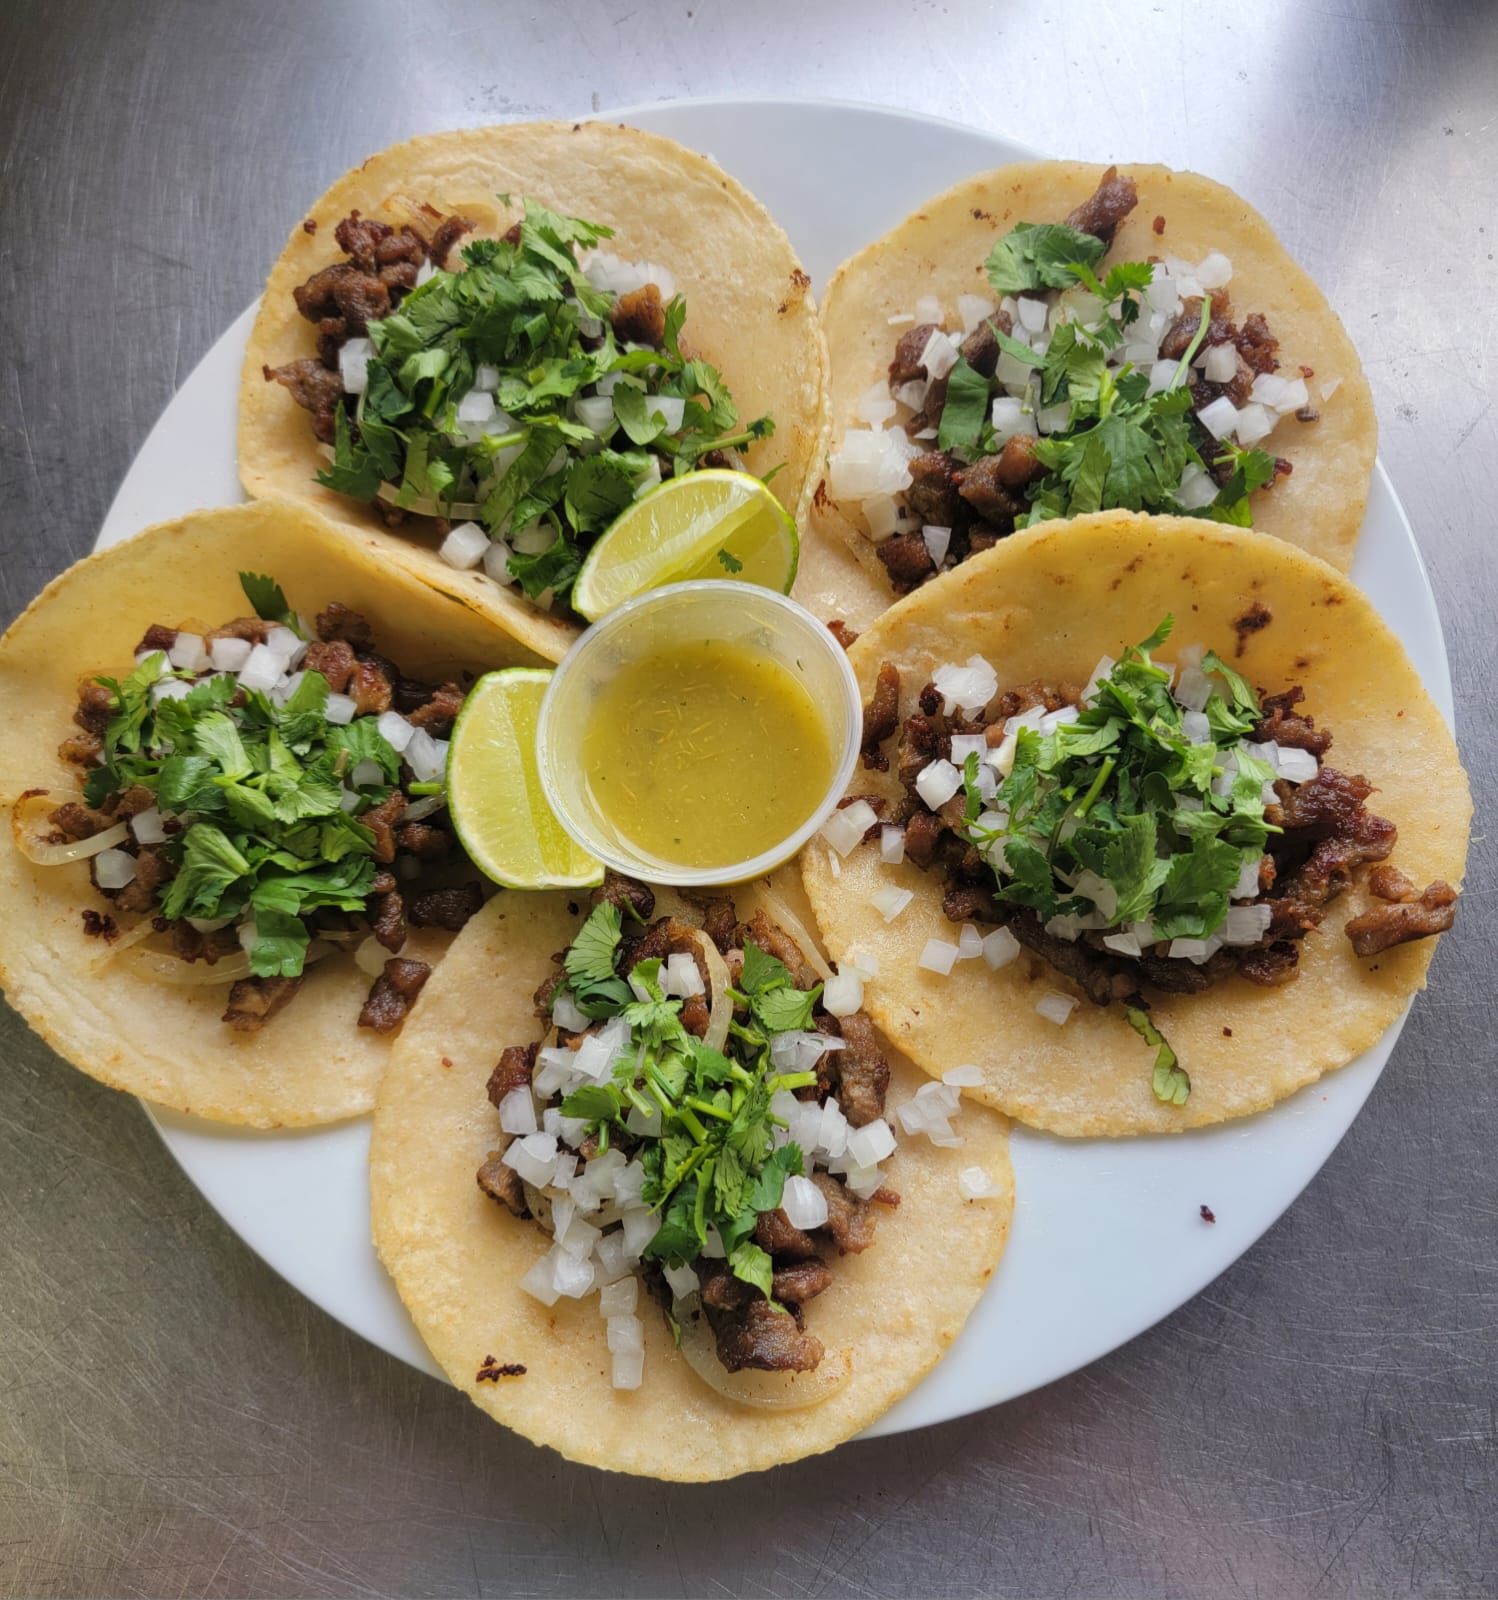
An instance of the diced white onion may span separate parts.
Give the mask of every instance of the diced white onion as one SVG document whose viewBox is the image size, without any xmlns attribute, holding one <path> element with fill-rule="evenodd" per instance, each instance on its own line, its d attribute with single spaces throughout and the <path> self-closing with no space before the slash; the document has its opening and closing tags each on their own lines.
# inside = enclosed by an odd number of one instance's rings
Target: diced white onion
<svg viewBox="0 0 1498 1600">
<path fill-rule="evenodd" d="M 137 858 L 129 853 L 115 848 L 108 848 L 97 853 L 93 858 L 93 871 L 95 882 L 100 889 L 115 890 L 121 889 L 133 882 L 137 874 Z"/>
<path fill-rule="evenodd" d="M 922 536 L 934 565 L 939 569 L 946 556 L 951 540 L 952 528 L 933 525 L 927 525 L 922 527 Z"/>
<path fill-rule="evenodd" d="M 998 1198 L 1003 1194 L 1002 1187 L 993 1181 L 986 1170 L 978 1165 L 960 1170 L 958 1178 L 958 1187 L 962 1198 L 972 1201 L 980 1201 Z"/>
<path fill-rule="evenodd" d="M 917 964 L 921 968 L 945 976 L 949 974 L 957 960 L 959 952 L 958 946 L 947 941 L 932 938 L 927 940 Z"/>
<path fill-rule="evenodd" d="M 905 851 L 905 831 L 901 828 L 885 824 L 881 829 L 880 841 L 881 859 L 885 864 L 896 865 L 904 861 Z"/>
<path fill-rule="evenodd" d="M 900 326 L 913 323 L 917 320 L 914 313 L 897 313 L 887 317 L 887 325 L 892 326 Z"/>
<path fill-rule="evenodd" d="M 995 435 L 995 444 L 1001 446 L 1014 436 L 1025 430 L 1025 413 L 1022 401 L 1011 396 L 999 396 L 994 399 L 991 409 L 991 420 Z"/>
<path fill-rule="evenodd" d="M 914 898 L 913 892 L 907 889 L 892 886 L 882 889 L 870 897 L 870 903 L 883 917 L 886 923 L 892 922 L 904 911 Z"/>
<path fill-rule="evenodd" d="M 894 398 L 897 403 L 904 406 L 917 413 L 921 412 L 924 408 L 930 385 L 927 380 L 915 379 L 900 385 L 894 392 Z"/>
<path fill-rule="evenodd" d="M 674 953 L 667 956 L 662 985 L 663 991 L 666 995 L 684 999 L 706 993 L 706 985 L 694 959 L 690 954 Z"/>
<path fill-rule="evenodd" d="M 1313 781 L 1320 771 L 1318 760 L 1311 752 L 1288 746 L 1279 747 L 1277 765 L 1279 776 L 1290 782 L 1298 784 Z"/>
<path fill-rule="evenodd" d="M 1251 402 L 1239 411 L 1235 430 L 1240 446 L 1249 447 L 1257 444 L 1274 429 L 1276 417 L 1261 405 Z"/>
<path fill-rule="evenodd" d="M 339 352 L 339 371 L 343 391 L 352 394 L 362 394 L 367 386 L 367 368 L 373 354 L 372 341 L 366 337 L 355 337 L 347 340 Z"/>
<path fill-rule="evenodd" d="M 639 1281 L 632 1273 L 610 1283 L 600 1291 L 599 1304 L 600 1313 L 605 1319 L 633 1315 L 638 1303 Z"/>
<path fill-rule="evenodd" d="M 612 1316 L 607 1318 L 606 1340 L 608 1349 L 615 1354 L 641 1352 L 644 1347 L 644 1327 L 642 1321 L 632 1311 Z M 667 1269 L 665 1274 L 669 1281 L 672 1269 Z"/>
<path fill-rule="evenodd" d="M 914 320 L 918 323 L 931 323 L 939 326 L 945 322 L 944 309 L 935 295 L 923 295 L 916 300 L 914 311 Z"/>
<path fill-rule="evenodd" d="M 478 566 L 483 559 L 490 542 L 486 531 L 476 522 L 468 521 L 454 525 L 442 542 L 438 553 L 442 560 L 455 569 L 467 570 Z"/>
<path fill-rule="evenodd" d="M 553 1281 L 551 1254 L 549 1252 L 536 1261 L 519 1280 L 519 1288 L 547 1307 L 554 1306 L 559 1296 Z"/>
<path fill-rule="evenodd" d="M 1212 383 L 1225 384 L 1231 382 L 1237 372 L 1238 352 L 1233 344 L 1225 342 L 1220 344 L 1209 345 L 1204 352 L 1200 364 L 1205 378 Z"/>
<path fill-rule="evenodd" d="M 898 402 L 890 395 L 887 381 L 881 380 L 872 385 L 860 398 L 855 409 L 855 416 L 874 427 L 881 427 L 896 416 Z"/>
<path fill-rule="evenodd" d="M 643 1382 L 644 1352 L 640 1351 L 614 1353 L 611 1358 L 611 1387 L 616 1390 L 629 1391 L 639 1389 Z"/>
<path fill-rule="evenodd" d="M 1179 938 L 1171 939 L 1168 955 L 1173 958 L 1190 960 L 1193 964 L 1201 965 L 1221 947 L 1223 941 L 1219 936 L 1213 935 L 1207 939 Z"/>
<path fill-rule="evenodd" d="M 386 711 L 377 716 L 376 725 L 378 733 L 399 753 L 406 750 L 416 730 L 414 726 L 404 717 L 393 711 Z"/>
<path fill-rule="evenodd" d="M 938 328 L 932 332 L 920 356 L 920 365 L 925 367 L 928 379 L 935 380 L 948 375 L 956 364 L 960 353 L 957 344 L 944 332 Z"/>
<path fill-rule="evenodd" d="M 417 782 L 432 782 L 440 779 L 444 776 L 449 742 L 432 738 L 423 728 L 416 728 L 403 754 Z"/>
<path fill-rule="evenodd" d="M 839 972 L 825 982 L 821 1001 L 823 1008 L 833 1016 L 842 1017 L 852 1015 L 862 1007 L 864 994 L 863 978 L 854 970 L 846 970 Z"/>
<path fill-rule="evenodd" d="M 1023 329 L 1029 333 L 1039 333 L 1045 331 L 1049 309 L 1048 303 L 1044 299 L 1031 296 L 1022 295 L 1017 298 L 1018 319 Z"/>
<path fill-rule="evenodd" d="M 531 1089 L 524 1084 L 508 1092 L 502 1099 L 498 1108 L 501 1130 L 516 1135 L 536 1134 L 538 1127 L 535 1104 Z"/>
<path fill-rule="evenodd" d="M 1012 932 L 1006 927 L 999 927 L 984 936 L 982 953 L 984 959 L 991 969 L 998 970 L 1012 962 L 1020 953 L 1022 947 Z"/>
<path fill-rule="evenodd" d="M 781 1206 L 791 1226 L 802 1231 L 808 1231 L 825 1225 L 828 1215 L 827 1200 L 815 1183 L 803 1176 L 790 1176 L 785 1181 Z"/>
<path fill-rule="evenodd" d="M 582 1299 L 595 1287 L 595 1269 L 591 1261 L 563 1249 L 554 1249 L 551 1253 L 553 1285 L 560 1296 Z"/>
<path fill-rule="evenodd" d="M 130 829 L 139 843 L 146 844 L 163 842 L 167 837 L 159 807 L 153 806 L 136 814 L 130 821 Z"/>
<path fill-rule="evenodd" d="M 253 647 L 251 641 L 237 638 L 214 639 L 208 647 L 211 664 L 216 671 L 222 673 L 238 673 L 247 662 Z"/>
<path fill-rule="evenodd" d="M 984 1078 L 981 1068 L 975 1065 L 967 1064 L 952 1068 L 941 1075 L 941 1083 L 957 1087 L 979 1087 L 983 1084 Z"/>
<path fill-rule="evenodd" d="M 378 763 L 367 757 L 358 761 L 348 774 L 348 783 L 355 788 L 384 784 L 385 778 L 384 771 Z"/>
<path fill-rule="evenodd" d="M 544 1132 L 535 1132 L 512 1141 L 501 1158 L 503 1163 L 515 1170 L 522 1179 L 538 1187 L 544 1187 L 550 1183 L 555 1170 L 558 1151 L 557 1139 L 552 1135 Z"/>
<path fill-rule="evenodd" d="M 1250 945 L 1258 943 L 1267 932 L 1273 917 L 1273 909 L 1267 904 L 1233 905 L 1229 907 L 1221 932 L 1222 942 L 1226 945 Z"/>
<path fill-rule="evenodd" d="M 955 707 L 970 715 L 979 711 L 997 694 L 998 685 L 997 674 L 989 663 L 979 655 L 973 655 L 964 666 L 946 665 L 938 667 L 933 675 L 934 686 L 943 696 L 943 711 L 949 716 Z"/>
<path fill-rule="evenodd" d="M 1105 934 L 1103 938 L 1104 946 L 1115 953 L 1137 959 L 1143 954 L 1142 949 L 1136 934 L 1128 929 L 1120 932 Z"/>
<path fill-rule="evenodd" d="M 1224 394 L 1215 399 L 1196 413 L 1199 421 L 1215 438 L 1221 440 L 1233 433 L 1238 424 L 1239 414 L 1233 402 Z"/>
<path fill-rule="evenodd" d="M 195 674 L 207 670 L 211 663 L 211 657 L 201 634 L 179 631 L 168 652 L 168 659 L 172 667 Z"/>
<path fill-rule="evenodd" d="M 1166 391 L 1172 387 L 1180 365 L 1179 361 L 1159 360 L 1150 366 L 1148 391 L 1149 395 Z"/>
<path fill-rule="evenodd" d="M 339 693 L 329 693 L 324 710 L 324 718 L 331 725 L 346 725 L 352 722 L 357 712 L 357 703 L 352 697 Z"/>
<path fill-rule="evenodd" d="M 962 786 L 962 775 L 953 763 L 944 759 L 939 759 L 927 765 L 916 779 L 917 792 L 926 805 L 934 812 L 958 793 Z"/>
<path fill-rule="evenodd" d="M 1098 686 L 1110 676 L 1116 662 L 1111 656 L 1104 655 L 1095 666 L 1079 696 L 1079 703 L 1085 705 L 1089 703 Z"/>
<path fill-rule="evenodd" d="M 834 811 L 820 831 L 829 844 L 842 856 L 846 856 L 860 841 L 866 831 L 878 821 L 877 814 L 867 801 L 855 800 L 852 804 Z"/>
<path fill-rule="evenodd" d="M 1069 427 L 1071 410 L 1069 401 L 1063 401 L 1043 408 L 1036 414 L 1036 424 L 1040 433 L 1047 434 L 1063 432 Z"/>
<path fill-rule="evenodd" d="M 1202 289 L 1211 291 L 1225 287 L 1231 280 L 1233 273 L 1232 261 L 1219 251 L 1214 250 L 1196 267 L 1194 276 Z"/>
<path fill-rule="evenodd" d="M 1073 997 L 1053 992 L 1047 994 L 1036 1004 L 1035 1009 L 1038 1014 L 1059 1026 L 1064 1025 L 1078 1003 Z"/>
<path fill-rule="evenodd" d="M 861 1167 L 872 1167 L 892 1154 L 896 1146 L 895 1137 L 887 1122 L 882 1117 L 853 1130 L 848 1134 L 847 1153 L 850 1162 Z"/>
<path fill-rule="evenodd" d="M 664 1277 L 671 1288 L 675 1297 L 680 1299 L 698 1291 L 700 1287 L 700 1279 L 690 1265 L 679 1267 L 664 1266 L 662 1270 Z"/>
<path fill-rule="evenodd" d="M 957 298 L 957 313 L 962 323 L 964 334 L 971 334 L 984 319 L 992 315 L 996 309 L 994 302 L 984 297 L 961 293 Z"/>
<path fill-rule="evenodd" d="M 284 661 L 264 644 L 254 644 L 238 677 L 240 687 L 247 691 L 269 692 L 284 676 Z"/>
</svg>

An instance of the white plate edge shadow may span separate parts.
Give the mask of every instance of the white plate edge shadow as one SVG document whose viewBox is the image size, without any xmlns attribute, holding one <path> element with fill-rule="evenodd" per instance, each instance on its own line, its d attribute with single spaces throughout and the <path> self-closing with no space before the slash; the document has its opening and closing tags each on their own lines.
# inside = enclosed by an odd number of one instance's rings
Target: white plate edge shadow
<svg viewBox="0 0 1498 1600">
<path fill-rule="evenodd" d="M 933 1372 L 864 1435 L 891 1433 L 968 1414 L 1051 1382 L 1119 1347 L 1201 1291 L 1278 1219 L 1328 1158 L 1372 1089 L 1404 1025 L 1402 1017 L 1371 1051 L 1266 1114 L 1191 1135 L 1116 1141 L 1063 1141 L 1016 1127 L 1012 1145 L 1018 1201 L 1010 1244 L 992 1283 L 953 1347 Z M 929 116 L 852 103 L 718 98 L 633 107 L 596 115 L 666 133 L 715 156 L 764 200 L 790 234 L 819 287 L 837 262 L 943 186 L 974 170 L 1034 154 L 1013 141 Z M 286 1281 L 353 1331 L 413 1366 L 440 1377 L 368 1242 L 367 1121 L 268 1135 L 219 1127 L 146 1105 L 168 1149 L 211 1206 Z M 99 547 L 193 508 L 241 500 L 235 456 L 237 386 L 253 305 L 216 341 L 168 405 L 135 457 L 100 531 Z M 1402 641 L 1448 722 L 1453 718 L 1449 671 L 1431 584 L 1408 521 L 1381 464 L 1376 466 L 1354 575 Z M 853 193 L 828 177 L 843 162 L 849 174 L 881 172 L 879 196 L 866 195 L 831 227 L 817 196 Z M 816 152 L 818 160 L 774 163 L 776 148 Z M 265 1147 L 276 1149 L 276 1183 L 265 1183 Z M 1219 1219 L 1209 1227 L 1197 1212 L 1209 1203 Z"/>
</svg>

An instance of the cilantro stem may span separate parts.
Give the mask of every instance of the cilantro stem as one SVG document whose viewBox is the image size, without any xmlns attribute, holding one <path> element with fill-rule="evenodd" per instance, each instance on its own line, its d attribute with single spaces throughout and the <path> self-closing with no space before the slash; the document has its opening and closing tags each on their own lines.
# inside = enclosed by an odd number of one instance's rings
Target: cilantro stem
<svg viewBox="0 0 1498 1600">
<path fill-rule="evenodd" d="M 732 1113 L 698 1097 L 691 1096 L 686 1099 L 686 1105 L 703 1114 L 726 1121 L 732 1121 Z"/>
<path fill-rule="evenodd" d="M 1107 756 L 1104 761 L 1096 777 L 1076 809 L 1075 813 L 1079 821 L 1085 818 L 1114 770 L 1116 763 L 1114 756 Z"/>
<path fill-rule="evenodd" d="M 798 1073 L 778 1075 L 770 1080 L 767 1086 L 772 1093 L 779 1089 L 793 1090 L 799 1087 L 813 1086 L 817 1081 L 817 1074 L 812 1071 L 803 1071 Z"/>
<path fill-rule="evenodd" d="M 632 1083 L 624 1086 L 622 1092 L 624 1096 L 637 1111 L 645 1118 L 653 1118 L 657 1115 L 658 1107 L 649 1101 Z"/>
<path fill-rule="evenodd" d="M 1205 337 L 1211 319 L 1212 307 L 1212 298 L 1209 291 L 1203 297 L 1201 316 L 1198 328 L 1182 358 L 1169 386 L 1172 390 L 1180 387 Z"/>
<path fill-rule="evenodd" d="M 406 786 L 406 794 L 413 796 L 429 796 L 443 793 L 445 785 L 440 782 L 416 782 Z"/>
</svg>

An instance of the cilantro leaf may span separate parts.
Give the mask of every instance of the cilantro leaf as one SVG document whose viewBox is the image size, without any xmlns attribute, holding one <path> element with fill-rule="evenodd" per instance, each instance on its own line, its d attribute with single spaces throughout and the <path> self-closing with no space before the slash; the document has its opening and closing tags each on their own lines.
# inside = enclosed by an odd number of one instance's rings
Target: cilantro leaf
<svg viewBox="0 0 1498 1600">
<path fill-rule="evenodd" d="M 734 1247 L 728 1257 L 728 1265 L 734 1276 L 760 1290 L 767 1300 L 773 1301 L 773 1264 L 771 1258 L 760 1246 L 746 1239 Z"/>
<path fill-rule="evenodd" d="M 619 1014 L 634 998 L 628 984 L 616 974 L 616 965 L 622 933 L 619 908 L 608 901 L 602 901 L 590 914 L 566 952 L 563 964 L 575 1002 L 584 1014 L 596 1020 Z"/>
<path fill-rule="evenodd" d="M 1102 258 L 1108 248 L 1102 239 L 1061 224 L 1018 224 L 995 244 L 984 265 L 990 286 L 1001 295 L 1046 288 L 1065 288 L 1078 280 L 1071 265 L 1078 262 L 1093 268 Z"/>
<path fill-rule="evenodd" d="M 716 551 L 716 558 L 726 571 L 732 574 L 742 570 L 744 563 L 725 548 Z"/>
<path fill-rule="evenodd" d="M 1158 1047 L 1152 1073 L 1152 1088 L 1156 1098 L 1167 1104 L 1183 1105 L 1189 1096 L 1191 1084 L 1188 1074 L 1180 1067 L 1174 1050 L 1151 1021 L 1147 1012 L 1141 1008 L 1130 1006 L 1125 1008 L 1129 1024 L 1147 1044 Z"/>
<path fill-rule="evenodd" d="M 248 572 L 239 572 L 239 580 L 247 599 L 259 618 L 285 626 L 303 638 L 307 637 L 300 622 L 278 583 L 271 577 Z"/>
<path fill-rule="evenodd" d="M 821 985 L 817 985 L 813 990 L 804 991 L 791 987 L 781 987 L 761 992 L 752 999 L 752 1012 L 769 1035 L 809 1029 L 815 1003 L 821 992 Z"/>
<path fill-rule="evenodd" d="M 942 451 L 958 450 L 969 452 L 976 450 L 988 419 L 990 380 L 976 370 L 962 357 L 949 372 L 945 399 L 941 413 L 937 446 Z"/>
<path fill-rule="evenodd" d="M 747 1205 L 757 1214 L 775 1210 L 781 1205 L 786 1177 L 793 1175 L 802 1175 L 804 1171 L 804 1158 L 800 1147 L 791 1141 L 771 1153 L 761 1169 L 760 1173 L 747 1197 Z"/>
<path fill-rule="evenodd" d="M 297 915 L 257 907 L 255 922 L 256 938 L 249 952 L 251 974 L 258 977 L 295 976 L 301 973 L 309 936 L 306 928 Z"/>
<path fill-rule="evenodd" d="M 744 960 L 738 985 L 745 995 L 755 997 L 775 988 L 791 986 L 791 975 L 784 963 L 764 950 L 752 939 L 746 939 L 744 946 Z"/>
</svg>

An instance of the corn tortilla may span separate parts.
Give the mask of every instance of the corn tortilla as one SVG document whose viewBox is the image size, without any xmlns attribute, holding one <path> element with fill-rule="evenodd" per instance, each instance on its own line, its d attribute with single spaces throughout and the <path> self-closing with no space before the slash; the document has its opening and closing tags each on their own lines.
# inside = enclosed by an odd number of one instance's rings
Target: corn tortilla
<svg viewBox="0 0 1498 1600">
<path fill-rule="evenodd" d="M 28 788 L 80 792 L 80 770 L 58 757 L 57 746 L 72 732 L 79 679 L 95 673 L 117 676 L 130 669 L 133 651 L 149 623 L 216 625 L 250 611 L 236 574 L 245 569 L 276 576 L 294 607 L 309 616 L 335 598 L 367 615 L 379 648 L 408 672 L 441 675 L 534 661 L 510 635 L 383 562 L 365 539 L 348 536 L 305 507 L 266 501 L 161 523 L 77 564 L 52 582 L 0 640 L 0 699 L 8 709 L 0 734 L 0 799 L 8 809 Z M 87 861 L 48 867 L 32 865 L 7 835 L 0 845 L 0 978 L 9 1002 L 58 1053 L 100 1081 L 182 1111 L 225 1122 L 264 1127 L 328 1122 L 367 1111 L 393 1039 L 354 1025 L 371 979 L 342 954 L 315 964 L 289 1007 L 257 1033 L 238 1033 L 221 1023 L 227 985 L 184 987 L 148 982 L 130 973 L 127 955 L 84 933 L 82 909 L 107 910 L 109 905 L 91 887 Z M 414 930 L 403 954 L 432 962 L 448 942 L 440 932 Z"/>
<path fill-rule="evenodd" d="M 1029 680 L 1082 685 L 1098 660 L 1146 636 L 1168 612 L 1177 622 L 1160 660 L 1195 642 L 1213 647 L 1255 686 L 1275 693 L 1297 683 L 1306 689 L 1304 709 L 1335 736 L 1326 763 L 1378 785 L 1368 806 L 1400 827 L 1391 861 L 1418 883 L 1462 880 L 1471 813 L 1470 794 L 1453 739 L 1400 644 L 1362 593 L 1334 569 L 1285 543 L 1191 519 L 1102 512 L 1015 535 L 902 600 L 857 642 L 850 655 L 866 697 L 883 660 L 900 668 L 902 720 L 936 667 L 980 654 L 995 667 L 1001 689 Z M 833 960 L 855 945 L 880 957 L 880 975 L 867 985 L 865 1008 L 892 1041 L 934 1076 L 958 1064 L 978 1064 L 985 1080 L 972 1094 L 1024 1123 L 1069 1136 L 1179 1131 L 1262 1110 L 1371 1047 L 1423 985 L 1437 940 L 1428 937 L 1365 960 L 1356 956 L 1341 929 L 1371 901 L 1361 879 L 1331 906 L 1324 924 L 1302 942 L 1300 976 L 1288 986 L 1268 990 L 1234 977 L 1197 996 L 1152 996 L 1152 1015 L 1193 1080 L 1185 1106 L 1163 1106 L 1150 1091 L 1151 1050 L 1127 1027 L 1120 1008 L 1081 1003 L 1061 1028 L 1035 1013 L 1035 1004 L 1047 991 L 1079 996 L 1081 991 L 1028 951 L 996 973 L 981 960 L 959 963 L 945 979 L 916 965 L 927 938 L 956 939 L 941 910 L 942 883 L 913 865 L 883 866 L 875 847 L 857 846 L 833 877 L 820 839 L 802 854 L 805 883 Z M 891 883 L 912 890 L 916 899 L 890 924 L 870 905 L 870 896 Z M 858 773 L 850 792 L 900 794 L 894 774 Z M 1257 604 L 1272 620 L 1240 638 L 1233 623 Z"/>
<path fill-rule="evenodd" d="M 875 1242 L 866 1252 L 832 1259 L 833 1286 L 807 1308 L 807 1327 L 834 1352 L 849 1350 L 853 1369 L 846 1383 L 818 1406 L 780 1411 L 749 1409 L 721 1397 L 690 1370 L 654 1304 L 641 1294 L 646 1350 L 643 1385 L 633 1393 L 612 1389 L 605 1324 L 592 1297 L 546 1308 L 518 1288 L 518 1281 L 551 1242 L 534 1222 L 515 1218 L 478 1189 L 474 1173 L 502 1136 L 484 1085 L 502 1047 L 538 1036 L 530 997 L 580 923 L 564 895 L 499 895 L 461 933 L 400 1040 L 379 1095 L 371 1149 L 372 1230 L 379 1254 L 431 1351 L 455 1384 L 497 1421 L 577 1462 L 683 1482 L 726 1478 L 829 1449 L 871 1423 L 933 1366 L 955 1337 L 995 1268 L 1006 1239 L 1014 1199 L 1005 1118 L 967 1103 L 953 1125 L 967 1140 L 960 1149 L 937 1149 L 923 1136 L 903 1138 L 884 1167 L 903 1200 L 896 1210 L 880 1208 Z M 1004 1192 L 993 1201 L 965 1202 L 956 1187 L 961 1168 L 983 1166 Z M 890 1108 L 909 1098 L 924 1079 L 910 1063 L 891 1055 Z M 489 1356 L 525 1367 L 524 1375 L 479 1383 L 475 1373 Z M 753 901 L 743 888 L 735 892 L 742 916 Z"/>
<path fill-rule="evenodd" d="M 1154 165 L 1125 164 L 1118 170 L 1136 181 L 1139 199 L 1109 248 L 1104 264 L 1171 254 L 1196 263 L 1215 248 L 1232 261 L 1229 289 L 1236 321 L 1260 311 L 1279 340 L 1283 370 L 1294 376 L 1301 365 L 1314 369 L 1311 392 L 1321 420 L 1311 423 L 1283 420 L 1261 447 L 1290 459 L 1294 472 L 1251 500 L 1255 529 L 1289 541 L 1346 572 L 1351 565 L 1366 505 L 1376 448 L 1376 423 L 1370 390 L 1354 348 L 1322 291 L 1288 254 L 1265 219 L 1229 188 L 1199 175 Z M 854 415 L 860 398 L 886 376 L 901 328 L 889 326 L 890 316 L 911 314 L 919 296 L 934 295 L 951 317 L 959 294 L 991 295 L 983 264 L 994 243 L 1019 222 L 1058 222 L 1094 191 L 1107 168 L 1079 162 L 1045 161 L 1013 164 L 970 178 L 939 195 L 842 265 L 826 289 L 821 316 L 832 363 L 828 450 L 837 449 L 849 428 L 865 426 Z M 817 489 L 810 519 L 816 528 L 847 541 L 868 570 L 890 591 L 857 502 L 833 502 L 824 485 Z M 1318 400 L 1323 383 L 1340 380 L 1330 399 Z M 1156 216 L 1166 219 L 1162 234 L 1152 231 Z"/>
<path fill-rule="evenodd" d="M 627 260 L 652 260 L 667 267 L 688 304 L 683 337 L 693 352 L 718 366 L 743 419 L 772 415 L 776 432 L 746 453 L 750 469 L 761 474 L 779 464 L 773 490 L 792 514 L 801 508 L 823 431 L 827 359 L 809 281 L 783 231 L 759 202 L 711 161 L 659 135 L 608 124 L 542 122 L 462 130 L 423 136 L 378 153 L 335 183 L 305 214 L 317 230 L 308 234 L 300 217 L 273 269 L 248 344 L 240 387 L 239 454 L 242 485 L 252 497 L 283 496 L 306 502 L 371 541 L 389 564 L 415 574 L 504 626 L 539 656 L 559 661 L 580 625 L 534 607 L 520 591 L 497 584 L 480 571 L 457 571 L 439 559 L 433 519 L 412 516 L 395 532 L 367 505 L 321 488 L 313 479 L 322 464 L 309 417 L 280 385 L 265 380 L 261 369 L 316 354 L 316 328 L 298 314 L 291 291 L 321 267 L 341 258 L 331 233 L 352 208 L 380 218 L 390 197 L 400 195 L 470 217 L 484 234 L 497 235 L 519 218 L 521 196 L 616 229 L 606 248 Z M 495 198 L 500 192 L 514 197 L 508 211 Z M 816 587 L 812 573 L 796 593 Z"/>
</svg>

